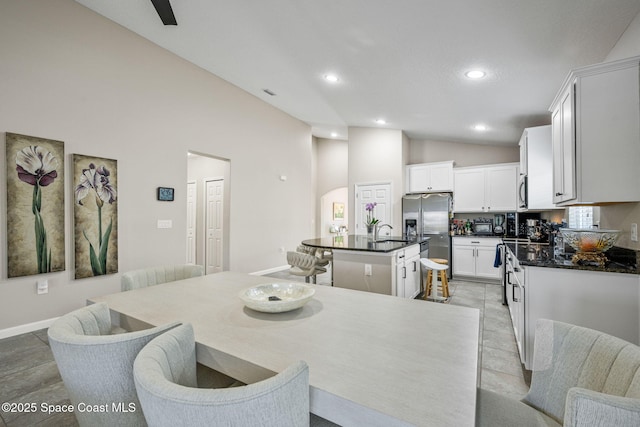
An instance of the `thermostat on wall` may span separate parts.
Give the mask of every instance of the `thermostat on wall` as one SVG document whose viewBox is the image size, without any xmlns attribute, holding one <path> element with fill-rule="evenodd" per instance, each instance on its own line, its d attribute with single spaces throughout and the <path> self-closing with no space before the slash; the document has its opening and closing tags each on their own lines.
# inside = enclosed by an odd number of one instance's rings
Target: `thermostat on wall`
<svg viewBox="0 0 640 427">
<path fill-rule="evenodd" d="M 162 187 L 158 187 L 157 190 L 157 200 L 162 201 L 174 201 L 174 188 Z"/>
</svg>

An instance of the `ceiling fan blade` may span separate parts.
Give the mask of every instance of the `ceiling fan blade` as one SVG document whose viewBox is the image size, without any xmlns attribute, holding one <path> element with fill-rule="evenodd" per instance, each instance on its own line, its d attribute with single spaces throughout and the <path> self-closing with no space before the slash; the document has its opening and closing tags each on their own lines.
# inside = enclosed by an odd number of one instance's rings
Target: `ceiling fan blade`
<svg viewBox="0 0 640 427">
<path fill-rule="evenodd" d="M 151 0 L 154 6 L 164 25 L 178 25 L 176 20 L 169 0 Z"/>
</svg>

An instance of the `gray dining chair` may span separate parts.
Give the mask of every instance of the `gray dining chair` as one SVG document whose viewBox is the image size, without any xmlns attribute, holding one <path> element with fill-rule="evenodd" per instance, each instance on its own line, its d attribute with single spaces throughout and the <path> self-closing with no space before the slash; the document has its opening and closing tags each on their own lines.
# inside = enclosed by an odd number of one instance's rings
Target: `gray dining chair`
<svg viewBox="0 0 640 427">
<path fill-rule="evenodd" d="M 216 389 L 197 388 L 196 373 L 196 353 L 193 328 L 190 324 L 184 324 L 151 341 L 137 356 L 133 369 L 135 384 L 145 417 L 150 426 L 175 426 L 179 425 L 198 426 L 271 426 L 276 427 L 309 425 L 309 400 L 308 367 L 304 361 L 296 362 L 280 373 L 260 382 L 232 388 Z"/>
<path fill-rule="evenodd" d="M 520 401 L 483 389 L 478 390 L 477 415 L 476 426 L 563 426 L 567 427 L 608 426 L 640 426 L 640 347 L 613 336 L 590 329 L 541 318 L 536 325 L 533 370 L 530 391 Z"/>
<path fill-rule="evenodd" d="M 199 265 L 186 264 L 184 265 L 178 265 L 160 266 L 136 270 L 124 273 L 121 278 L 121 291 L 127 291 L 155 285 L 204 275 L 204 267 Z"/>
<path fill-rule="evenodd" d="M 48 337 L 53 355 L 71 402 L 77 409 L 79 404 L 89 407 L 96 405 L 106 405 L 109 411 L 73 411 L 80 426 L 146 426 L 137 396 L 133 379 L 133 363 L 139 351 L 154 338 L 181 324 L 175 323 L 135 332 L 111 334 L 112 327 L 109 309 L 106 303 L 99 303 L 78 309 L 59 318 L 48 328 Z M 120 409 L 125 409 L 130 412 L 117 411 L 118 405 L 122 405 Z"/>
</svg>

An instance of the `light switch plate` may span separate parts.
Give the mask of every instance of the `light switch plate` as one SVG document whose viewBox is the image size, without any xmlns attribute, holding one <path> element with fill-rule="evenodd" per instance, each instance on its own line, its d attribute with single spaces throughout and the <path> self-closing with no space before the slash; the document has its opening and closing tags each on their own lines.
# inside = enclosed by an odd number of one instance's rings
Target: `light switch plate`
<svg viewBox="0 0 640 427">
<path fill-rule="evenodd" d="M 37 294 L 44 294 L 48 293 L 48 280 L 38 280 L 37 283 Z"/>
<path fill-rule="evenodd" d="M 172 220 L 158 220 L 157 223 L 157 228 L 160 229 L 168 229 L 172 228 Z"/>
<path fill-rule="evenodd" d="M 631 225 L 630 240 L 636 242 L 638 241 L 638 230 L 637 223 L 632 223 Z"/>
</svg>

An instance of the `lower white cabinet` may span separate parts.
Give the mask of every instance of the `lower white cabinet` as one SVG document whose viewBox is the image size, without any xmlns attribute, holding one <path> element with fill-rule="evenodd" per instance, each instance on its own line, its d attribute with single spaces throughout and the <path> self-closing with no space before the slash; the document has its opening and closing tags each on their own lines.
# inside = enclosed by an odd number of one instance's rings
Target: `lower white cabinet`
<svg viewBox="0 0 640 427">
<path fill-rule="evenodd" d="M 524 337 L 525 341 L 525 367 L 532 370 L 532 360 L 535 343 L 535 329 L 537 320 L 543 318 L 572 324 L 598 330 L 636 344 L 640 343 L 639 294 L 640 283 L 638 274 L 615 273 L 555 268 L 536 267 L 526 266 L 524 283 L 526 290 L 524 297 L 525 323 Z"/>
<path fill-rule="evenodd" d="M 453 239 L 453 270 L 452 272 L 454 276 L 462 276 L 495 280 L 500 280 L 500 268 L 495 268 L 494 265 L 497 245 L 501 243 L 501 239 L 489 237 L 459 237 L 455 236 Z"/>
<path fill-rule="evenodd" d="M 526 311 L 525 302 L 526 298 L 525 291 L 525 276 L 524 267 L 521 267 L 517 259 L 509 249 L 506 264 L 506 276 L 505 280 L 507 304 L 512 322 L 516 343 L 521 361 L 524 365 L 526 358 Z"/>
<path fill-rule="evenodd" d="M 421 270 L 419 249 L 419 245 L 414 245 L 396 253 L 396 271 L 395 280 L 397 296 L 407 298 L 415 298 L 420 292 L 420 280 Z"/>
</svg>

